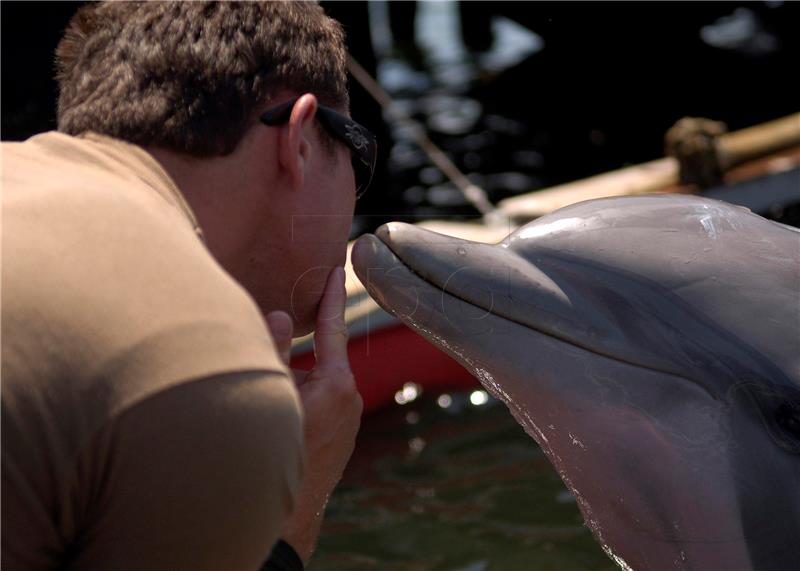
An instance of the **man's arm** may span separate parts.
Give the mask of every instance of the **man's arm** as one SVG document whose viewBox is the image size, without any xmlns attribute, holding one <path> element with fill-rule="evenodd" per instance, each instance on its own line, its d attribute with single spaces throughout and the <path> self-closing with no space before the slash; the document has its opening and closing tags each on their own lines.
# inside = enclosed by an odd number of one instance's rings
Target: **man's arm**
<svg viewBox="0 0 800 571">
<path fill-rule="evenodd" d="M 71 566 L 75 569 L 160 570 L 184 569 L 217 571 L 221 569 L 258 570 L 280 536 L 298 490 L 302 469 L 302 425 L 296 391 L 284 373 L 245 372 L 206 377 L 160 392 L 124 412 L 100 437 L 101 443 L 86 461 L 87 470 L 93 471 L 94 509 Z"/>
</svg>

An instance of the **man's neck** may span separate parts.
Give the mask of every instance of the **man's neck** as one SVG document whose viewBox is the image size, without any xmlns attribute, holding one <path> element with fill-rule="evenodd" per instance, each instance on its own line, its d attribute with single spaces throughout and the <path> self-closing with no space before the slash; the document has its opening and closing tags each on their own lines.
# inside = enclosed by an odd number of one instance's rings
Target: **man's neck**
<svg viewBox="0 0 800 571">
<path fill-rule="evenodd" d="M 174 182 L 194 213 L 205 236 L 208 248 L 217 260 L 224 266 L 226 260 L 234 256 L 246 240 L 247 224 L 246 216 L 242 216 L 242 205 L 247 203 L 248 184 L 246 170 L 237 165 L 236 156 L 202 158 L 194 157 L 162 148 L 149 147 L 145 149 L 158 161 Z"/>
</svg>

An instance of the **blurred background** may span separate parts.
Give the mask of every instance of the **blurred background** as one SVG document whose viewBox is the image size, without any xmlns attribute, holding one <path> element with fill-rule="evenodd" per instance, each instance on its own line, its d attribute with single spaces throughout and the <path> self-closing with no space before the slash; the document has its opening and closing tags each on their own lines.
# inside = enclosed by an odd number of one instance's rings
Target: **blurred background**
<svg viewBox="0 0 800 571">
<path fill-rule="evenodd" d="M 486 191 L 492 204 L 506 197 L 663 156 L 663 138 L 667 129 L 685 115 L 723 121 L 731 131 L 796 112 L 799 98 L 792 79 L 798 59 L 800 5 L 793 2 L 405 2 L 322 2 L 327 12 L 345 25 L 351 54 L 389 92 L 398 110 L 419 121 L 460 170 Z M 356 82 L 351 80 L 352 116 L 379 135 L 380 167 L 370 192 L 358 203 L 353 237 L 388 220 L 449 216 L 473 217 L 476 212 L 414 143 L 408 127 L 384 119 L 380 105 Z M 53 79 L 53 52 L 65 25 L 80 2 L 2 2 L 2 140 L 22 140 L 35 133 L 54 128 L 56 89 Z"/>
<path fill-rule="evenodd" d="M 789 2 L 408 2 L 322 2 L 327 12 L 345 25 L 351 54 L 392 98 L 394 110 L 414 118 L 468 178 L 486 191 L 490 202 L 664 156 L 664 133 L 682 116 L 704 117 L 723 122 L 733 131 L 798 111 L 797 74 L 800 4 Z M 488 571 L 614 569 L 586 530 L 572 498 L 533 441 L 520 430 L 504 408 L 479 389 L 430 397 L 412 382 L 395 406 L 366 417 L 358 447 L 341 487 L 331 501 L 326 527 L 310 570 Z M 477 218 L 477 212 L 413 141 L 413 129 L 389 117 L 357 81 L 351 80 L 352 116 L 379 136 L 380 165 L 371 189 L 357 205 L 352 237 L 392 220 L 416 221 L 428 218 Z M 55 127 L 56 88 L 53 79 L 53 51 L 67 22 L 81 2 L 1 2 L 2 140 L 20 140 Z M 800 187 L 795 200 L 777 204 L 765 215 L 796 226 L 800 221 Z"/>
</svg>

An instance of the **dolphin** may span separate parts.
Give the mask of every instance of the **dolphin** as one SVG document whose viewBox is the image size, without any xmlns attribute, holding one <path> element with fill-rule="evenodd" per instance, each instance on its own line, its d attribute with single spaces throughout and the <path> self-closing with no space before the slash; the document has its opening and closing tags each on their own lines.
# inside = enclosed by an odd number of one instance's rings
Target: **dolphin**
<svg viewBox="0 0 800 571">
<path fill-rule="evenodd" d="M 401 223 L 390 223 L 356 241 L 352 256 L 355 271 L 377 303 L 468 368 L 489 391 L 504 401 L 523 428 L 536 440 L 575 497 L 587 526 L 612 560 L 622 569 L 731 570 L 795 570 L 800 568 L 800 232 L 724 202 L 692 196 L 666 195 L 599 199 L 570 206 L 526 224 L 495 245 L 460 240 Z"/>
</svg>

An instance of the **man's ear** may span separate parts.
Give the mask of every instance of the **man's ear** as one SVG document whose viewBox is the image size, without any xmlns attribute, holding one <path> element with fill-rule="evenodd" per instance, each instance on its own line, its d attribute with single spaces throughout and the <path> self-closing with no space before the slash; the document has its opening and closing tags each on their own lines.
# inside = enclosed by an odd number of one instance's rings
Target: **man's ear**
<svg viewBox="0 0 800 571">
<path fill-rule="evenodd" d="M 311 94 L 305 94 L 299 98 L 293 107 L 289 121 L 281 130 L 279 142 L 280 146 L 279 159 L 281 166 L 289 172 L 293 189 L 300 189 L 303 185 L 305 173 L 312 150 L 312 146 L 310 142 L 314 127 L 313 123 L 317 110 L 317 101 L 315 96 Z"/>
</svg>

